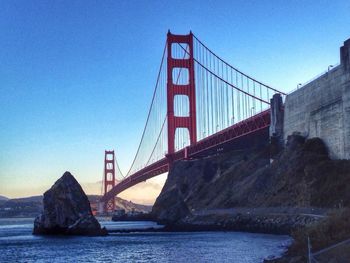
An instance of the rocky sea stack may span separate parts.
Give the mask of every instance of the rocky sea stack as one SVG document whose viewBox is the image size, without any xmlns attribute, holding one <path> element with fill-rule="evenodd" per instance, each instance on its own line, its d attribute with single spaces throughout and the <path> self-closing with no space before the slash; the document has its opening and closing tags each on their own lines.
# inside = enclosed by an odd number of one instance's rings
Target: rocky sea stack
<svg viewBox="0 0 350 263">
<path fill-rule="evenodd" d="M 107 231 L 105 228 L 101 228 L 100 224 L 92 214 L 90 204 L 88 198 L 77 181 L 70 172 L 65 172 L 61 178 L 55 182 L 55 183 L 49 190 L 44 193 L 43 204 L 43 213 L 35 219 L 34 224 L 33 234 L 38 235 L 86 235 L 90 236 L 107 235 Z"/>
</svg>

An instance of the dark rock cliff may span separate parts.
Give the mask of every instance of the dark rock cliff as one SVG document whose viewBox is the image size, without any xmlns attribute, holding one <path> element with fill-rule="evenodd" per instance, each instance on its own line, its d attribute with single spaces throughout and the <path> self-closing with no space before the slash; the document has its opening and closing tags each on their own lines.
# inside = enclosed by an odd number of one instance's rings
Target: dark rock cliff
<svg viewBox="0 0 350 263">
<path fill-rule="evenodd" d="M 167 180 L 162 190 L 153 207 L 152 213 L 156 215 L 158 219 L 168 221 L 176 221 L 196 210 L 208 208 L 222 208 L 234 206 L 237 198 L 245 201 L 251 197 L 248 193 L 244 196 L 239 196 L 240 189 L 250 182 L 249 175 L 269 164 L 268 156 L 264 150 L 251 150 L 249 151 L 238 151 L 201 159 L 180 161 L 176 162 L 169 173 Z"/>
<path fill-rule="evenodd" d="M 107 233 L 106 229 L 101 227 L 99 223 L 92 214 L 88 198 L 77 181 L 69 172 L 65 172 L 61 178 L 55 182 L 55 183 L 49 190 L 44 193 L 43 204 L 43 213 L 35 219 L 33 234 L 53 234 L 76 235 L 106 235 Z"/>
<path fill-rule="evenodd" d="M 193 218 L 208 211 L 215 209 L 224 209 L 241 207 L 250 208 L 260 208 L 259 214 L 262 208 L 280 207 L 284 209 L 294 207 L 321 207 L 332 208 L 341 205 L 350 206 L 350 192 L 347 187 L 350 183 L 350 161 L 340 160 L 330 160 L 327 150 L 323 142 L 318 138 L 306 140 L 302 136 L 292 135 L 289 139 L 285 148 L 276 158 L 274 162 L 270 165 L 268 147 L 243 151 L 232 152 L 197 160 L 187 160 L 176 162 L 169 173 L 166 183 L 153 208 L 152 213 L 161 221 L 174 223 L 182 221 L 191 221 L 187 218 Z"/>
</svg>

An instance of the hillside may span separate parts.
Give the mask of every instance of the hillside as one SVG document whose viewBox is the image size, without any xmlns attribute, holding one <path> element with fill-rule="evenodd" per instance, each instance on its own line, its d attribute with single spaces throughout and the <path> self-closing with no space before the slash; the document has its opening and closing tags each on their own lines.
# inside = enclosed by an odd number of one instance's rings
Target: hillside
<svg viewBox="0 0 350 263">
<path fill-rule="evenodd" d="M 151 211 L 152 210 L 152 206 L 142 205 L 131 202 L 118 197 L 116 197 L 116 209 L 123 209 L 127 212 L 132 211 L 142 212 L 147 213 Z M 88 195 L 89 201 L 94 203 L 98 201 L 101 197 L 102 196 L 96 195 Z"/>
<path fill-rule="evenodd" d="M 228 153 L 195 160 L 180 161 L 174 164 L 163 189 L 154 206 L 152 212 L 160 221 L 179 222 L 187 217 L 194 217 L 214 209 L 247 208 L 255 209 L 259 207 L 259 213 L 263 213 L 262 208 L 266 208 L 267 214 L 271 207 L 280 208 L 280 212 L 290 208 L 303 208 L 305 214 L 305 208 L 310 208 L 310 213 L 316 208 L 322 211 L 336 207 L 350 205 L 350 161 L 332 160 L 328 157 L 328 152 L 323 142 L 319 139 L 305 140 L 302 136 L 290 136 L 286 147 L 271 165 L 268 157 L 269 150 L 267 146 L 262 148 Z"/>
<path fill-rule="evenodd" d="M 4 204 L 4 202 L 5 204 L 8 199 L 7 197 L 3 196 L 0 195 L 0 206 Z"/>
<path fill-rule="evenodd" d="M 0 201 L 6 201 L 10 198 L 8 198 L 4 196 L 0 195 Z"/>
<path fill-rule="evenodd" d="M 37 196 L 33 196 L 27 197 L 17 198 L 9 199 L 7 200 L 11 200 L 11 201 L 20 203 L 23 202 L 23 203 L 30 202 L 37 202 L 41 203 L 43 198 L 43 196 L 39 195 Z"/>
<path fill-rule="evenodd" d="M 0 218 L 9 217 L 34 217 L 41 213 L 42 209 L 42 202 L 43 196 L 33 196 L 31 197 L 19 198 L 0 201 Z M 150 206 L 141 205 L 116 197 L 116 207 L 118 208 L 125 209 L 126 212 L 134 210 L 135 211 L 150 212 L 152 207 Z M 95 202 L 101 197 L 97 195 L 88 195 L 89 202 Z"/>
<path fill-rule="evenodd" d="M 34 217 L 38 215 L 41 211 L 42 209 L 42 196 L 37 196 L 33 197 L 23 198 L 13 199 L 9 199 L 0 204 L 0 218 L 9 217 Z"/>
<path fill-rule="evenodd" d="M 268 146 L 262 148 L 224 154 L 196 160 L 180 161 L 174 164 L 169 174 L 165 185 L 153 208 L 152 213 L 158 220 L 167 224 L 169 228 L 183 230 L 234 230 L 256 232 L 292 234 L 294 241 L 284 257 L 277 260 L 265 261 L 278 263 L 297 262 L 306 262 L 307 248 L 307 237 L 309 237 L 314 251 L 320 250 L 350 237 L 349 209 L 350 205 L 350 160 L 331 160 L 323 141 L 317 138 L 306 140 L 300 136 L 289 136 L 287 145 L 271 164 L 268 158 L 269 151 Z M 322 255 L 330 260 L 321 262 L 343 262 L 349 253 L 349 246 Z M 341 259 L 338 261 L 329 261 L 336 257 Z"/>
</svg>

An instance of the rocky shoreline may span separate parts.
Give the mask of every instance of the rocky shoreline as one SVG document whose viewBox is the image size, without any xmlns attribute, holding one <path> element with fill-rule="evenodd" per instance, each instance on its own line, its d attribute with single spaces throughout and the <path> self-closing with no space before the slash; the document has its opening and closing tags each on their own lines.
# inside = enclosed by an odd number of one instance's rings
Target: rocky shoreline
<svg viewBox="0 0 350 263">
<path fill-rule="evenodd" d="M 153 217 L 151 213 L 139 213 L 141 214 L 130 215 L 126 214 L 122 215 L 113 215 L 111 219 L 113 221 L 156 221 L 156 218 Z"/>
<path fill-rule="evenodd" d="M 196 216 L 190 216 L 174 224 L 168 225 L 173 229 L 180 230 L 203 231 L 217 230 L 222 231 L 231 231 L 250 232 L 257 233 L 289 235 L 294 230 L 318 222 L 321 218 L 305 215 L 297 215 L 299 214 L 291 215 L 254 215 L 240 214 L 235 216 L 227 215 L 218 215 Z"/>
<path fill-rule="evenodd" d="M 330 160 L 327 148 L 322 140 L 318 138 L 307 139 L 296 134 L 289 137 L 285 148 L 275 155 L 274 162 L 270 163 L 270 145 L 261 145 L 254 148 L 217 154 L 203 158 L 184 160 L 176 162 L 172 166 L 165 184 L 152 209 L 152 213 L 158 222 L 166 225 L 165 229 L 173 231 L 241 231 L 274 234 L 287 234 L 292 236 L 295 241 L 288 250 L 287 257 L 276 262 L 304 262 L 307 247 L 305 234 L 308 229 L 312 230 L 311 240 L 315 248 L 321 249 L 329 245 L 334 244 L 335 240 L 331 239 L 326 242 L 324 237 L 331 236 L 340 236 L 336 239 L 341 240 L 347 237 L 350 231 L 347 219 L 339 220 L 343 227 L 338 229 L 334 220 L 329 216 L 329 212 L 336 211 L 350 206 L 350 192 L 348 188 L 350 181 L 350 161 L 344 160 Z M 326 228 L 322 229 L 324 222 L 328 222 Z"/>
<path fill-rule="evenodd" d="M 292 231 L 318 222 L 325 218 L 326 216 L 322 214 L 317 214 L 297 213 L 292 211 L 288 213 L 284 212 L 289 208 L 266 208 L 263 210 L 273 210 L 275 213 L 262 213 L 260 209 L 255 209 L 241 208 L 241 209 L 213 211 L 201 211 L 196 214 L 192 214 L 176 222 L 174 222 L 163 220 L 158 220 L 150 214 L 143 214 L 142 216 L 126 217 L 119 217 L 117 221 L 155 221 L 164 227 L 156 230 L 158 232 L 184 232 L 207 231 L 233 231 L 259 233 L 285 235 L 290 235 Z M 152 228 L 148 229 L 119 230 L 114 232 L 150 232 L 155 231 L 155 229 Z"/>
</svg>

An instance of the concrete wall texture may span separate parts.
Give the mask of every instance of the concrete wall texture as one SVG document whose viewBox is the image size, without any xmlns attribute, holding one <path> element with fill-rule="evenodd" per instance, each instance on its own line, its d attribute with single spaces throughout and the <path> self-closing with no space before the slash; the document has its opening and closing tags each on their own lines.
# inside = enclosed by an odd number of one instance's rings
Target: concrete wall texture
<svg viewBox="0 0 350 263">
<path fill-rule="evenodd" d="M 340 65 L 331 69 L 326 73 L 297 90 L 286 96 L 284 114 L 283 136 L 285 142 L 289 134 L 298 133 L 309 138 L 315 137 L 319 137 L 324 140 L 329 150 L 331 159 L 350 159 L 350 39 L 348 39 L 340 49 Z"/>
</svg>

